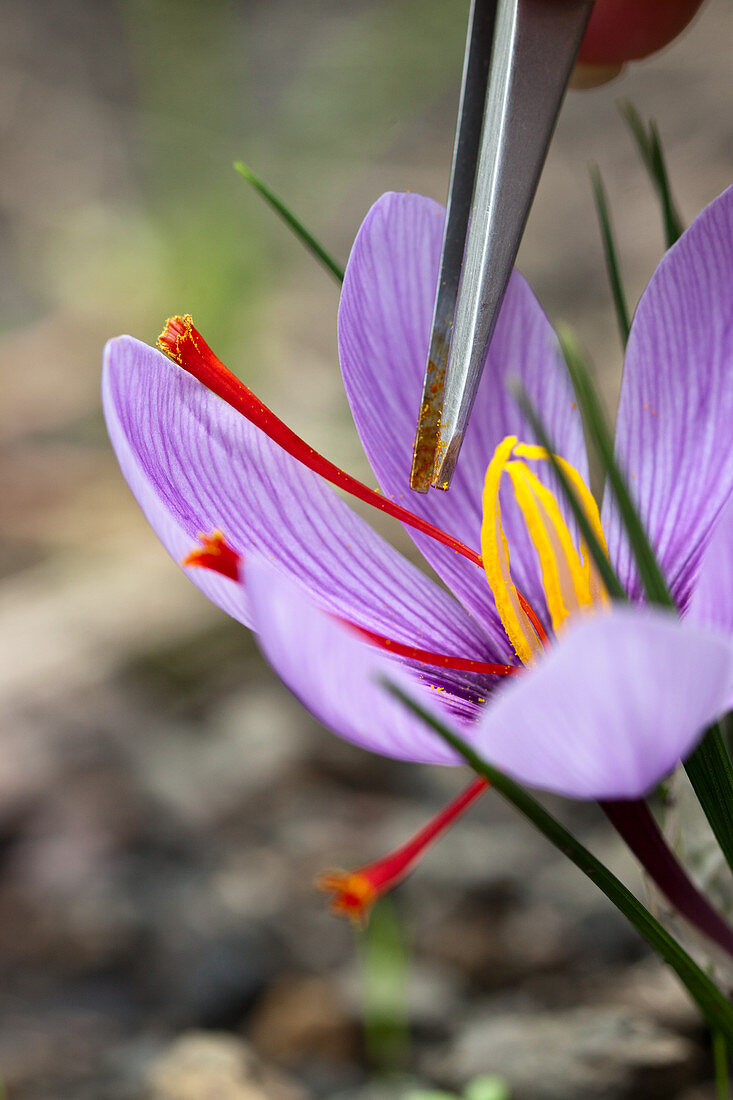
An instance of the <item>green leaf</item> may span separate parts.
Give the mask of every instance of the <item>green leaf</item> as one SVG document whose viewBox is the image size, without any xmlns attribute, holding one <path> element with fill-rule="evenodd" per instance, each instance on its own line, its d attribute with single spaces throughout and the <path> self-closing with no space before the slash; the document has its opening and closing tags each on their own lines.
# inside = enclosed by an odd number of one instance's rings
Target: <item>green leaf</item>
<svg viewBox="0 0 733 1100">
<path fill-rule="evenodd" d="M 487 779 L 498 792 L 527 818 L 555 847 L 565 855 L 592 881 L 631 923 L 648 943 L 677 974 L 698 1006 L 709 1025 L 733 1051 L 733 1006 L 682 947 L 637 899 L 618 878 L 555 819 L 547 810 L 519 785 L 482 759 L 471 746 L 396 685 L 385 679 L 383 683 L 387 689 L 447 743 L 452 746 L 475 771 Z"/>
<path fill-rule="evenodd" d="M 656 181 L 662 209 L 667 247 L 671 247 L 683 233 L 685 227 L 673 201 L 661 140 L 657 125 L 654 120 L 650 120 L 649 127 L 651 143 L 651 155 L 653 176 Z"/>
<path fill-rule="evenodd" d="M 410 1044 L 407 1014 L 407 988 L 409 968 L 408 954 L 393 903 L 390 898 L 382 898 L 374 907 L 367 925 L 360 935 L 360 950 L 363 978 L 363 1013 L 365 1044 L 368 1060 L 373 1067 L 383 1072 L 397 1072 L 404 1069 L 408 1061 Z"/>
<path fill-rule="evenodd" d="M 720 722 L 708 730 L 696 749 L 685 762 L 685 769 L 714 834 L 729 865 L 733 871 L 733 765 Z"/>
<path fill-rule="evenodd" d="M 235 162 L 234 167 L 236 171 L 246 179 L 284 221 L 302 243 L 336 279 L 341 284 L 344 278 L 344 270 L 334 259 L 287 206 L 251 168 L 241 162 Z"/>
<path fill-rule="evenodd" d="M 725 1037 L 718 1032 L 712 1032 L 712 1044 L 717 1100 L 730 1100 L 731 1094 L 731 1081 L 729 1073 L 728 1052 Z"/>
<path fill-rule="evenodd" d="M 468 1084 L 464 1091 L 464 1100 L 510 1100 L 511 1094 L 510 1086 L 500 1077 L 493 1075 L 482 1075 L 475 1078 Z"/>
<path fill-rule="evenodd" d="M 424 1090 L 420 1089 L 411 1091 L 404 1096 L 404 1100 L 461 1100 L 455 1093 L 450 1093 L 440 1090 Z"/>
<path fill-rule="evenodd" d="M 593 165 L 590 169 L 591 183 L 601 232 L 605 262 L 623 347 L 627 344 L 630 328 L 629 315 L 609 210 L 601 174 L 597 166 Z"/>
<path fill-rule="evenodd" d="M 652 167 L 652 161 L 650 140 L 641 117 L 632 103 L 628 100 L 620 100 L 617 105 L 627 124 L 637 145 L 647 170 L 651 173 Z"/>
<path fill-rule="evenodd" d="M 684 225 L 677 211 L 672 195 L 658 127 L 654 120 L 650 120 L 647 129 L 640 115 L 629 101 L 620 101 L 618 106 L 627 123 L 636 143 L 648 173 L 658 195 L 661 207 L 667 248 L 671 247 L 679 238 L 684 230 Z"/>
</svg>

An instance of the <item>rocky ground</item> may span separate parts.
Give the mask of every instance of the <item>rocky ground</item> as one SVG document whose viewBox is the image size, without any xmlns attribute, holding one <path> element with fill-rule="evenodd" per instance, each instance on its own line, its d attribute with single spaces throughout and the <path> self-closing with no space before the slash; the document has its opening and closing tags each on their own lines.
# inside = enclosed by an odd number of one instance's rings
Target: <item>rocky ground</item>
<svg viewBox="0 0 733 1100">
<path fill-rule="evenodd" d="M 282 187 L 298 179 L 303 209 L 343 256 L 367 204 L 389 186 L 444 192 L 460 33 L 430 54 L 428 30 L 442 27 L 441 4 L 430 5 L 424 44 L 416 35 L 413 3 L 306 6 L 293 3 L 104 5 L 76 0 L 62 9 L 11 2 L 3 10 L 0 123 L 4 170 L 0 186 L 2 409 L 2 546 L 0 552 L 0 1073 L 10 1100 L 397 1100 L 419 1086 L 459 1091 L 476 1075 L 494 1073 L 510 1084 L 512 1100 L 701 1100 L 712 1097 L 707 1039 L 683 993 L 598 893 L 494 796 L 486 796 L 428 857 L 394 900 L 408 948 L 408 1052 L 364 1036 L 362 946 L 311 885 L 319 870 L 365 862 L 402 840 L 458 788 L 463 776 L 381 761 L 341 743 L 313 723 L 270 674 L 247 633 L 206 604 L 159 549 L 116 471 L 98 411 L 99 350 L 105 337 L 124 329 L 152 338 L 160 318 L 183 305 L 210 320 L 232 362 L 251 362 L 262 393 L 304 433 L 358 473 L 361 462 L 339 392 L 334 343 L 336 292 L 237 185 L 213 188 L 220 165 L 253 151 Z M 609 396 L 617 384 L 619 359 L 585 178 L 585 161 L 600 158 L 616 208 L 630 286 L 638 294 L 661 252 L 658 216 L 612 100 L 624 93 L 660 118 L 684 215 L 689 218 L 730 180 L 729 135 L 722 105 L 728 79 L 724 0 L 714 0 L 685 41 L 616 88 L 568 102 L 523 249 L 522 264 L 552 316 L 572 320 L 591 347 Z M 637 870 L 591 807 L 555 808 L 637 890 Z M 345 125 L 358 109 L 360 144 Z"/>
<path fill-rule="evenodd" d="M 16 708 L 3 785 L 0 949 L 2 962 L 0 1060 L 10 1097 L 86 1098 L 339 1097 L 404 1096 L 405 1084 L 378 1090 L 363 1051 L 361 1012 L 363 978 L 350 929 L 329 914 L 311 885 L 318 870 L 370 858 L 413 830 L 456 786 L 459 777 L 369 759 L 315 728 L 280 690 L 243 633 L 225 622 L 176 644 L 142 649 L 99 683 L 66 684 L 63 693 Z M 596 891 L 494 798 L 488 796 L 427 858 L 396 899 L 412 956 L 407 989 L 412 1040 L 408 1066 L 417 1080 L 452 1088 L 489 1069 L 510 1081 L 519 1099 L 691 1096 L 706 1065 L 705 1037 L 683 995 Z M 572 815 L 593 848 L 635 882 L 633 866 L 593 812 Z"/>
</svg>

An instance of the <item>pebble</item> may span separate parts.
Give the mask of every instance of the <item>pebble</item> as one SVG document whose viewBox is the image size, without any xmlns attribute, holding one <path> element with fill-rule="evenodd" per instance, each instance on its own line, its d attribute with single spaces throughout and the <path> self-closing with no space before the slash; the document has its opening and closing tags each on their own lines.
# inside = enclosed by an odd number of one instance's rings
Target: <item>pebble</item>
<svg viewBox="0 0 733 1100">
<path fill-rule="evenodd" d="M 669 1100 L 680 1086 L 692 1083 L 696 1052 L 691 1042 L 649 1018 L 621 1008 L 585 1006 L 566 1011 L 525 1011 L 513 1013 L 489 1005 L 476 1011 L 459 1026 L 455 1042 L 446 1053 L 426 1056 L 425 1069 L 438 1081 L 465 1082 L 482 1073 L 493 1073 L 510 1081 L 516 1100 L 626 1100 L 633 1097 L 648 1100 Z"/>
<path fill-rule="evenodd" d="M 149 1090 L 145 1100 L 307 1100 L 307 1095 L 301 1088 L 267 1067 L 256 1057 L 244 1041 L 226 1033 L 191 1031 L 181 1035 L 161 1054 L 154 1060 L 148 1071 L 146 1084 Z"/>
</svg>

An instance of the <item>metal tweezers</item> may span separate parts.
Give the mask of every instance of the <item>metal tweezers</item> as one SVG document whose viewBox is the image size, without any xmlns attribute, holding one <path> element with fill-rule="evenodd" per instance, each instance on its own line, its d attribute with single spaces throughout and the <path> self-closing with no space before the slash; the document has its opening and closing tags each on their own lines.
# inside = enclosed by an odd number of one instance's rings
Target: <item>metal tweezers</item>
<svg viewBox="0 0 733 1100">
<path fill-rule="evenodd" d="M 449 488 L 485 362 L 488 348 L 563 98 L 591 11 L 594 0 L 472 0 L 440 269 L 423 393 L 416 434 L 410 485 L 419 492 Z"/>
</svg>

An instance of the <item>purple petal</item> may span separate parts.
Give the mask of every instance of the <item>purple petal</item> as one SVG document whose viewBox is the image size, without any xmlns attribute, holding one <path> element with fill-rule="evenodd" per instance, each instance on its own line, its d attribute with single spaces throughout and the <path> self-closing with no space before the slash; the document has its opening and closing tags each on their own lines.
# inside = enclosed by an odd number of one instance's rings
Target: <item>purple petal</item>
<svg viewBox="0 0 733 1100">
<path fill-rule="evenodd" d="M 480 546 L 481 498 L 486 469 L 499 440 L 511 433 L 528 442 L 535 439 L 505 385 L 508 378 L 521 380 L 563 454 L 584 476 L 587 470 L 582 428 L 565 368 L 561 365 L 552 329 L 527 284 L 517 272 L 513 274 L 494 335 L 485 370 L 450 492 L 413 493 L 408 486 L 412 447 L 423 382 L 442 239 L 443 207 L 420 195 L 391 193 L 382 197 L 370 210 L 357 236 L 347 268 L 339 315 L 339 346 L 344 381 L 355 422 L 370 463 L 384 492 L 476 549 Z M 409 533 L 430 563 L 477 618 L 496 632 L 497 615 L 483 575 L 463 559 L 411 529 Z M 545 605 L 535 557 L 522 522 L 512 508 L 503 509 L 515 581 L 538 610 Z"/>
<path fill-rule="evenodd" d="M 715 526 L 711 538 L 700 559 L 698 575 L 689 602 L 686 618 L 718 629 L 733 636 L 733 497 L 731 497 L 723 509 Z"/>
<path fill-rule="evenodd" d="M 254 555 L 249 564 L 248 579 L 255 631 L 264 654 L 288 687 L 323 724 L 345 739 L 367 749 L 390 757 L 424 763 L 451 764 L 460 762 L 453 751 L 384 689 L 380 681 L 386 677 L 398 683 L 425 706 L 447 718 L 451 712 L 441 703 L 448 696 L 440 695 L 420 673 L 409 671 L 385 653 L 359 640 L 354 633 L 317 608 L 301 587 L 278 572 L 264 560 Z M 476 715 L 478 707 L 458 705 L 459 721 Z"/>
<path fill-rule="evenodd" d="M 616 448 L 637 499 L 639 509 L 679 606 L 684 607 L 692 588 L 700 557 L 716 519 L 733 488 L 733 214 L 733 191 L 731 187 L 703 211 L 661 262 L 639 303 L 629 341 L 618 418 Z M 611 557 L 630 594 L 639 596 L 640 586 L 619 518 L 610 499 L 603 511 Z"/>
<path fill-rule="evenodd" d="M 406 668 L 363 642 L 316 607 L 302 589 L 256 556 L 250 563 L 249 581 L 255 624 L 263 651 L 285 683 L 322 722 L 346 739 L 372 751 L 417 762 L 452 763 L 456 760 L 440 739 L 383 691 L 380 681 L 389 678 L 463 735 L 485 759 L 521 782 L 575 798 L 629 799 L 643 796 L 691 750 L 703 729 L 724 710 L 733 685 L 733 646 L 720 635 L 681 622 L 671 613 L 625 607 L 577 622 L 543 660 L 520 677 L 508 682 L 482 710 L 435 689 L 428 674 Z"/>
<path fill-rule="evenodd" d="M 403 642 L 481 660 L 491 660 L 484 636 L 460 606 L 373 532 L 321 479 L 298 463 L 222 401 L 159 352 L 131 338 L 124 336 L 107 344 L 103 383 L 103 400 L 109 433 L 123 472 L 147 518 L 172 556 L 178 561 L 195 545 L 198 532 L 221 529 L 231 546 L 244 556 L 254 549 L 300 579 L 322 606 L 363 626 Z M 253 617 L 245 587 L 203 568 L 190 568 L 187 574 L 214 602 L 247 626 Z"/>
<path fill-rule="evenodd" d="M 633 799 L 645 795 L 691 751 L 705 727 L 725 711 L 733 684 L 733 646 L 722 636 L 678 620 L 672 613 L 626 607 L 577 622 L 536 667 L 509 683 L 485 710 L 470 741 L 486 759 L 522 783 L 571 797 L 583 799 Z"/>
</svg>

